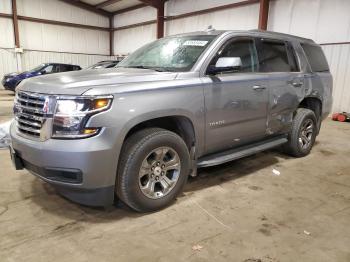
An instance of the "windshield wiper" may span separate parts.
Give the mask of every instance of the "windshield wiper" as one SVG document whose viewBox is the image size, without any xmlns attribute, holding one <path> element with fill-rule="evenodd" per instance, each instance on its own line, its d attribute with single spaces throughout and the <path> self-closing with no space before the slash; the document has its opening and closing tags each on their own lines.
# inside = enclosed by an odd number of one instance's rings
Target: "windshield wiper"
<svg viewBox="0 0 350 262">
<path fill-rule="evenodd" d="M 153 70 L 159 72 L 168 72 L 172 71 L 172 70 L 168 68 L 158 67 L 151 67 L 140 65 L 136 65 L 138 66 L 124 66 L 127 68 L 131 68 L 144 69 Z"/>
</svg>

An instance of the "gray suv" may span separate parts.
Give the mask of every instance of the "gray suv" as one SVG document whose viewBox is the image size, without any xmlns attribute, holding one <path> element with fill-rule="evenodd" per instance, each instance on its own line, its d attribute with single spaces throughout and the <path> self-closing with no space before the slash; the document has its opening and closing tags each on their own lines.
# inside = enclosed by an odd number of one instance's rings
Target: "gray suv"
<svg viewBox="0 0 350 262">
<path fill-rule="evenodd" d="M 90 71 L 82 71 L 42 76 L 22 82 L 17 90 L 14 109 L 16 119 L 11 126 L 12 145 L 10 149 L 13 162 L 17 169 L 25 169 L 56 187 L 61 194 L 79 203 L 94 206 L 112 206 L 115 196 L 136 211 L 145 212 L 160 209 L 170 204 L 181 192 L 189 175 L 195 176 L 197 168 L 217 165 L 253 154 L 260 151 L 280 146 L 290 155 L 300 157 L 309 154 L 320 128 L 321 122 L 330 112 L 332 101 L 332 78 L 322 48 L 311 40 L 278 33 L 257 31 L 219 31 L 211 30 L 167 37 L 146 45 L 129 56 L 115 68 Z"/>
</svg>

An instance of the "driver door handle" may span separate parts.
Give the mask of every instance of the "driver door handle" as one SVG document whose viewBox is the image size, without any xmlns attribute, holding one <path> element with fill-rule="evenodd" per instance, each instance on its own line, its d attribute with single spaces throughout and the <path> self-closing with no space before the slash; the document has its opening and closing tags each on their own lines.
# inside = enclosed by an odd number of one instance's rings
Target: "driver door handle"
<svg viewBox="0 0 350 262">
<path fill-rule="evenodd" d="M 253 90 L 259 91 L 257 90 L 262 90 L 266 89 L 266 86 L 256 85 L 255 85 L 251 88 L 253 88 Z"/>
</svg>

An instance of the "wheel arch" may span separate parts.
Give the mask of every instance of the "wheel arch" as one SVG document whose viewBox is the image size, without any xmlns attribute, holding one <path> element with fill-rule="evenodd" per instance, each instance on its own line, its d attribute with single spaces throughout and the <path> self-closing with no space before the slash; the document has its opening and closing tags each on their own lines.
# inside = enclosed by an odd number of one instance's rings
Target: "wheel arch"
<svg viewBox="0 0 350 262">
<path fill-rule="evenodd" d="M 189 150 L 194 146 L 196 146 L 197 139 L 194 122 L 188 116 L 184 115 L 158 115 L 158 116 L 142 118 L 137 121 L 133 121 L 132 123 L 124 134 L 123 143 L 134 133 L 145 128 L 150 128 L 154 127 L 161 128 L 171 131 L 179 135 L 185 142 Z"/>
<path fill-rule="evenodd" d="M 309 97 L 305 97 L 300 103 L 298 108 L 306 108 L 312 110 L 315 114 L 317 121 L 318 128 L 317 133 L 318 133 L 320 128 L 322 117 L 322 101 L 320 98 L 316 97 L 308 96 Z"/>
<path fill-rule="evenodd" d="M 314 111 L 315 114 L 318 119 L 322 114 L 322 102 L 320 98 L 316 97 L 307 96 L 309 97 L 305 97 L 301 102 L 300 101 L 299 108 L 306 108 L 311 110 Z"/>
</svg>

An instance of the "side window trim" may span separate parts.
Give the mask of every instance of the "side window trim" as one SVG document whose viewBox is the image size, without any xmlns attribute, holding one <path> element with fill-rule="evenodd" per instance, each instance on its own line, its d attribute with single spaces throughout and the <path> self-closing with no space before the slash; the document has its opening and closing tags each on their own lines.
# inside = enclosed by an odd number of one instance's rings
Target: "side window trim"
<svg viewBox="0 0 350 262">
<path fill-rule="evenodd" d="M 301 71 L 301 69 L 298 58 L 297 57 L 296 51 L 292 44 L 292 43 L 287 41 L 286 43 L 287 47 L 287 52 L 289 63 L 290 67 L 291 65 L 291 72 L 300 73 Z M 294 68 L 292 68 L 293 64 L 294 66 Z"/>
</svg>

